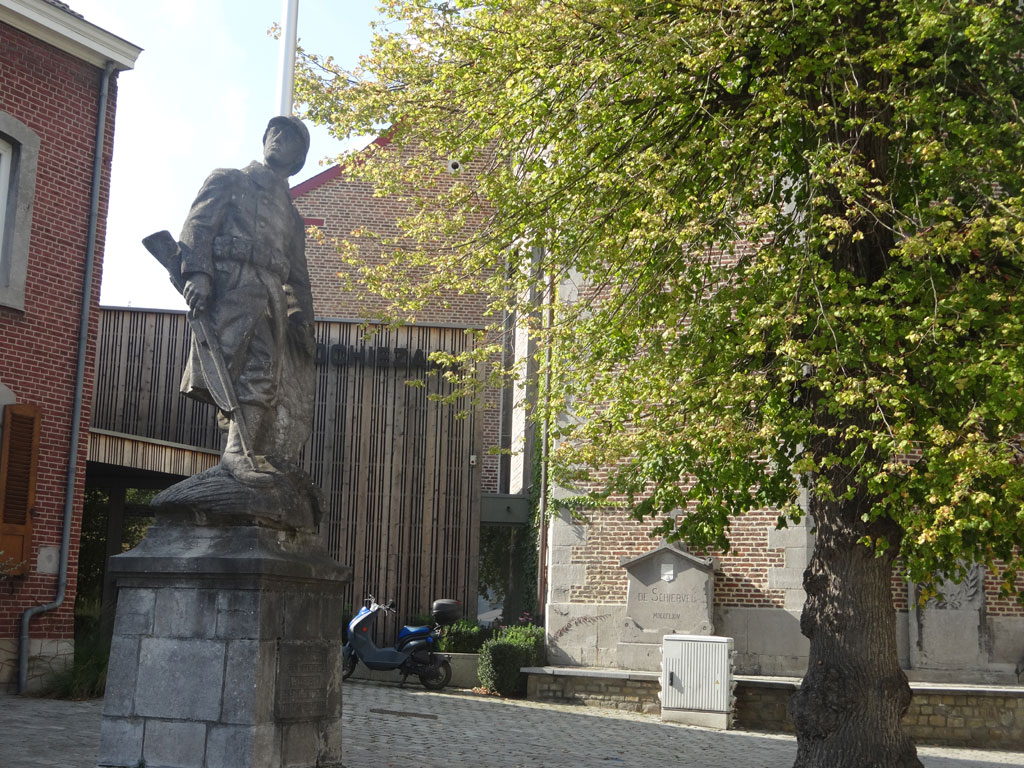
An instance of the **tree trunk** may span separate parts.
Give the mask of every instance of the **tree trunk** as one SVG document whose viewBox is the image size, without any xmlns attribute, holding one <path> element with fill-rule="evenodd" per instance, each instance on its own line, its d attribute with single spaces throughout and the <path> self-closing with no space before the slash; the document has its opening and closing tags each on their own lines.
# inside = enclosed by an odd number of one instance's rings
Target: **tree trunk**
<svg viewBox="0 0 1024 768">
<path fill-rule="evenodd" d="M 886 532 L 876 527 L 887 523 L 863 523 L 860 516 L 870 507 L 864 494 L 850 500 L 812 502 L 811 512 L 816 526 L 815 549 L 803 579 L 807 597 L 801 620 L 801 632 L 810 639 L 809 665 L 802 684 L 789 703 L 789 712 L 797 728 L 798 752 L 794 768 L 922 768 L 913 743 L 900 725 L 912 697 L 906 676 L 899 667 L 891 589 L 891 574 L 900 532 L 890 521 Z M 893 546 L 881 557 L 857 540 L 867 534 L 885 533 Z"/>
</svg>

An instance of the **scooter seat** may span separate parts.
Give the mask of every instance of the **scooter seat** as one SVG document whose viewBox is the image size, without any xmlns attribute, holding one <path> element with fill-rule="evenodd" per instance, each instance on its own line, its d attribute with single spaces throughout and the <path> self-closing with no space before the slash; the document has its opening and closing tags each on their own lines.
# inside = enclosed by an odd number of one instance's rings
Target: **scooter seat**
<svg viewBox="0 0 1024 768">
<path fill-rule="evenodd" d="M 403 626 L 403 627 L 399 634 L 398 639 L 400 640 L 406 637 L 414 635 L 429 634 L 432 628 L 428 626 Z"/>
</svg>

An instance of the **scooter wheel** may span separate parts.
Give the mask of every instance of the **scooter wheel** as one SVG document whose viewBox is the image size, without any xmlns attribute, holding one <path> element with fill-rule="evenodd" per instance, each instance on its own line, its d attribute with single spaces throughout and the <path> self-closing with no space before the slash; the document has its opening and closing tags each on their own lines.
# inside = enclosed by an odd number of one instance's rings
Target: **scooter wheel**
<svg viewBox="0 0 1024 768">
<path fill-rule="evenodd" d="M 432 674 L 426 675 L 420 675 L 420 682 L 423 683 L 423 687 L 429 690 L 439 690 L 452 681 L 452 665 L 445 657 L 438 666 L 431 670 Z"/>
<path fill-rule="evenodd" d="M 343 662 L 343 674 L 342 679 L 345 680 L 351 676 L 355 670 L 357 663 L 357 659 L 355 653 L 351 653 Z"/>
<path fill-rule="evenodd" d="M 424 687 L 430 690 L 441 690 L 450 682 L 452 675 L 452 670 L 449 660 L 443 659 L 439 665 L 432 670 L 432 674 L 419 675 L 419 678 Z"/>
</svg>

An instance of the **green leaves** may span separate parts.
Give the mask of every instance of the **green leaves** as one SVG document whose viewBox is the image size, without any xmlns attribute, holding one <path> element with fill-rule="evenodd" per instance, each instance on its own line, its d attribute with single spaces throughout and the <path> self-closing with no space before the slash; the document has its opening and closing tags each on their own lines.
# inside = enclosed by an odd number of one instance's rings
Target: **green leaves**
<svg viewBox="0 0 1024 768">
<path fill-rule="evenodd" d="M 1016 2 L 952 0 L 729 0 L 711 5 L 639 0 L 484 0 L 475 3 L 386 0 L 389 16 L 359 72 L 340 73 L 329 60 L 308 57 L 299 88 L 311 118 L 345 134 L 388 128 L 389 146 L 363 155 L 348 170 L 411 206 L 399 237 L 382 238 L 390 258 L 367 270 L 367 279 L 405 312 L 452 289 L 490 296 L 496 326 L 503 311 L 531 318 L 551 276 L 562 288 L 551 326 L 527 320 L 542 362 L 551 350 L 551 382 L 536 417 L 560 416 L 554 476 L 603 503 L 619 503 L 697 546 L 725 548 L 730 516 L 771 505 L 793 515 L 800 478 L 812 473 L 818 499 L 866 499 L 864 539 L 877 547 L 899 547 L 906 569 L 918 581 L 963 561 L 1001 559 L 1019 569 L 1024 533 L 1021 436 L 1024 432 L 1024 202 L 1024 127 L 1019 108 L 1024 86 L 1024 20 Z M 897 522 L 902 542 L 868 531 L 879 520 Z M 464 166 L 458 178 L 447 175 L 443 163 L 456 156 Z"/>
</svg>

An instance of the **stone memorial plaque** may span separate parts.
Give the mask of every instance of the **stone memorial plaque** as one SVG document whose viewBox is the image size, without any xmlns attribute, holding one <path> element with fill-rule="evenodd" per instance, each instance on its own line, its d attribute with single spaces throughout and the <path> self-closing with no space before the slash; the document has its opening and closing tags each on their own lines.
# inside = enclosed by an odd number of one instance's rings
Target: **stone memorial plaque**
<svg viewBox="0 0 1024 768">
<path fill-rule="evenodd" d="M 280 721 L 301 721 L 325 717 L 328 697 L 327 682 L 330 677 L 327 665 L 328 655 L 324 647 L 295 642 L 281 642 L 279 646 L 275 706 L 275 716 Z"/>
<path fill-rule="evenodd" d="M 919 593 L 916 584 L 909 585 L 909 649 L 912 669 L 945 670 L 969 669 L 988 664 L 988 651 L 985 633 L 985 568 L 975 564 L 961 583 L 942 583 L 938 595 L 923 606 L 919 604 Z"/>
<path fill-rule="evenodd" d="M 623 560 L 621 564 L 628 572 L 628 587 L 626 611 L 619 633 L 618 666 L 633 669 L 658 669 L 662 639 L 667 634 L 709 635 L 713 634 L 713 566 L 711 558 L 699 558 L 673 545 L 664 543 L 653 550 L 635 558 Z"/>
</svg>

